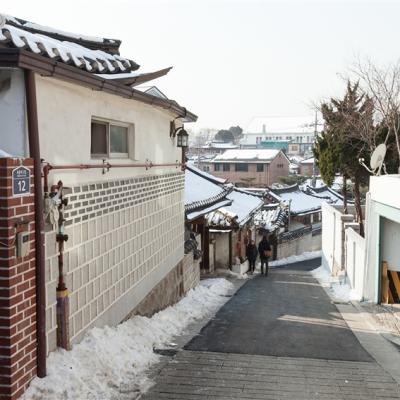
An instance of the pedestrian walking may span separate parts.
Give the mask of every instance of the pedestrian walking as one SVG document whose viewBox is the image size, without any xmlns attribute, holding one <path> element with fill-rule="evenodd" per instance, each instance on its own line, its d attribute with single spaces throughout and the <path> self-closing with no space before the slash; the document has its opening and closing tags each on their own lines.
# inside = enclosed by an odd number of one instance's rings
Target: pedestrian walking
<svg viewBox="0 0 400 400">
<path fill-rule="evenodd" d="M 268 273 L 268 258 L 272 255 L 270 243 L 269 243 L 266 235 L 264 235 L 262 240 L 259 243 L 258 247 L 258 251 L 260 256 L 261 264 L 261 274 L 263 274 L 264 272 L 264 265 L 265 263 L 265 274 L 267 277 Z"/>
<path fill-rule="evenodd" d="M 248 260 L 249 264 L 249 268 L 248 273 L 249 271 L 252 275 L 254 273 L 255 265 L 258 253 L 256 245 L 254 240 L 251 240 L 249 244 L 247 245 L 246 250 L 246 256 Z"/>
</svg>

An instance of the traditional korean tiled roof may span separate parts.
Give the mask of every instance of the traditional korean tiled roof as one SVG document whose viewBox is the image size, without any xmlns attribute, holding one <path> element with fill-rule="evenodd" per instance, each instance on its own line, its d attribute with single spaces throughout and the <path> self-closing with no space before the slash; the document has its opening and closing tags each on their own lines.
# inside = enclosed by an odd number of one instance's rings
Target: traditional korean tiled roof
<svg viewBox="0 0 400 400">
<path fill-rule="evenodd" d="M 216 177 L 213 175 L 201 170 L 193 165 L 190 165 L 186 167 L 192 172 L 216 184 L 225 184 L 227 181 L 227 179 Z"/>
<path fill-rule="evenodd" d="M 234 188 L 227 196 L 228 199 L 232 200 L 232 204 L 226 207 L 217 210 L 207 215 L 207 219 L 210 225 L 223 227 L 235 225 L 240 227 L 245 225 L 252 217 L 256 211 L 257 211 L 263 206 L 264 202 L 259 196 Z"/>
<path fill-rule="evenodd" d="M 317 187 L 306 186 L 306 190 L 307 192 L 315 196 L 322 197 L 328 199 L 332 203 L 339 205 L 343 205 L 343 196 L 327 186 Z"/>
<path fill-rule="evenodd" d="M 194 122 L 198 117 L 173 100 L 158 95 L 158 93 L 135 90 L 134 86 L 147 82 L 165 75 L 170 71 L 171 67 L 151 72 L 135 72 L 140 67 L 137 63 L 130 59 L 120 56 L 119 52 L 120 40 L 103 38 L 71 33 L 40 25 L 10 16 L 0 14 L 0 61 L 3 65 L 20 67 L 31 70 L 44 76 L 50 76 L 76 83 L 96 90 L 100 90 L 127 98 L 130 98 L 174 112 L 186 122 Z"/>
<path fill-rule="evenodd" d="M 133 61 L 123 57 L 118 54 L 118 47 L 121 42 L 110 39 L 106 39 L 90 37 L 60 31 L 8 16 L 2 16 L 0 20 L 0 46 L 20 48 L 64 63 L 69 64 L 92 73 L 117 73 L 135 71 L 140 66 Z M 113 41 L 115 45 L 114 54 L 104 51 L 103 49 L 109 50 Z"/>
<path fill-rule="evenodd" d="M 297 184 L 285 188 L 275 189 L 271 189 L 271 192 L 278 196 L 281 200 L 287 204 L 290 204 L 290 210 L 291 214 L 298 215 L 311 213 L 319 211 L 323 202 L 331 202 L 330 198 L 325 197 L 313 194 L 308 194 L 301 190 Z"/>
<path fill-rule="evenodd" d="M 269 207 L 258 211 L 254 216 L 254 223 L 256 227 L 267 230 L 272 232 L 279 228 L 284 226 L 287 219 L 287 214 L 283 208 L 279 205 L 273 207 Z"/>
<path fill-rule="evenodd" d="M 187 219 L 191 220 L 195 217 L 201 216 L 213 211 L 218 208 L 229 205 L 232 201 L 227 198 L 228 193 L 233 189 L 224 187 L 212 182 L 187 168 L 185 171 L 185 208 Z"/>
</svg>

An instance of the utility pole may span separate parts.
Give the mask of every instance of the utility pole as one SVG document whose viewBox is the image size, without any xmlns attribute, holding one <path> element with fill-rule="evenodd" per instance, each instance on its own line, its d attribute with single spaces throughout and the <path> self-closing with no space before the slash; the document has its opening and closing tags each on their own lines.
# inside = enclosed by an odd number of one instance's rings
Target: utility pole
<svg viewBox="0 0 400 400">
<path fill-rule="evenodd" d="M 314 140 L 313 147 L 314 147 L 317 140 L 318 130 L 318 118 L 317 111 L 315 111 L 315 115 L 314 130 Z M 312 186 L 315 187 L 316 185 L 316 168 L 315 157 L 313 154 L 313 171 Z"/>
</svg>

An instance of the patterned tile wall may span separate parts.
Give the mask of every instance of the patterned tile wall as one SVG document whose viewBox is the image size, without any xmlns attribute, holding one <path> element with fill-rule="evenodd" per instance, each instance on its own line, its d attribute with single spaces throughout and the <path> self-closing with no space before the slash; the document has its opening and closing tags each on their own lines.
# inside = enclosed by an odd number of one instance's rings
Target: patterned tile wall
<svg viewBox="0 0 400 400">
<path fill-rule="evenodd" d="M 65 232 L 70 236 L 66 246 L 64 265 L 67 286 L 70 292 L 70 333 L 72 341 L 94 321 L 109 310 L 126 292 L 137 285 L 152 272 L 160 267 L 170 256 L 183 251 L 184 231 L 184 211 L 183 198 L 184 176 L 181 172 L 173 173 L 112 181 L 99 182 L 73 187 L 72 193 L 68 195 L 69 203 L 65 214 L 67 227 Z M 54 231 L 46 233 L 46 269 L 47 315 L 46 326 L 48 338 L 48 352 L 56 348 L 56 289 L 58 274 L 57 246 Z"/>
</svg>

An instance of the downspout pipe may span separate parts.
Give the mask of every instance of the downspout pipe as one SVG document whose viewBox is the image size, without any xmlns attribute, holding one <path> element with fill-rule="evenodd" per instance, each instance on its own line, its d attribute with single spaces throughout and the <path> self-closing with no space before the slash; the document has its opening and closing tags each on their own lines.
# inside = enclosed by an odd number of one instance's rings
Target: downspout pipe
<svg viewBox="0 0 400 400">
<path fill-rule="evenodd" d="M 41 178 L 42 173 L 40 152 L 38 122 L 36 93 L 35 74 L 32 70 L 25 70 L 26 107 L 27 111 L 29 154 L 34 163 L 34 187 L 35 209 L 35 229 L 36 273 L 36 302 L 37 324 L 37 376 L 41 378 L 46 377 L 46 331 L 45 308 L 45 272 L 44 263 L 45 259 L 44 254 L 44 223 L 43 194 Z"/>
</svg>

